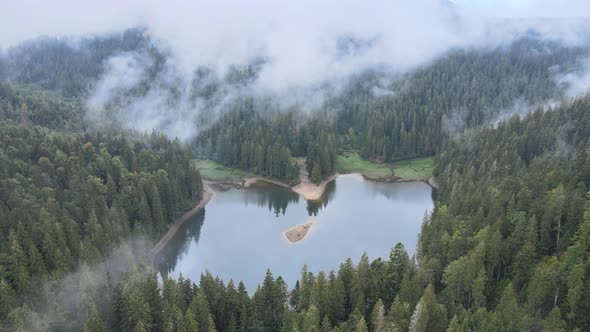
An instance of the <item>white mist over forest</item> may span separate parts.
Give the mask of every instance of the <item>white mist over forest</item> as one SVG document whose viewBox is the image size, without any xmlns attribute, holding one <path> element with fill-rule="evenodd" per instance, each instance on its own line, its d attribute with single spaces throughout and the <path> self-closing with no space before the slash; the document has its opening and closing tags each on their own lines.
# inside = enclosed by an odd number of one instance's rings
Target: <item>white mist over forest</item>
<svg viewBox="0 0 590 332">
<path fill-rule="evenodd" d="M 559 41 L 571 46 L 587 43 L 589 22 L 579 15 L 590 11 L 585 1 L 569 1 L 566 7 L 551 1 L 450 1 L 438 0 L 400 1 L 372 0 L 368 2 L 351 1 L 257 1 L 239 2 L 225 1 L 181 1 L 162 2 L 126 1 L 122 3 L 111 1 L 83 4 L 76 1 L 59 1 L 49 4 L 27 1 L 10 3 L 0 16 L 0 47 L 9 48 L 27 39 L 40 36 L 65 37 L 75 46 L 79 37 L 120 32 L 127 28 L 144 27 L 145 37 L 166 56 L 166 61 L 157 78 L 149 77 L 155 60 L 146 53 L 132 51 L 114 55 L 103 63 L 104 70 L 88 97 L 89 119 L 96 123 L 104 122 L 104 112 L 116 104 L 124 111 L 118 113 L 118 122 L 124 126 L 148 132 L 155 129 L 184 140 L 195 136 L 198 131 L 199 116 L 214 117 L 237 97 L 254 96 L 274 99 L 279 108 L 297 107 L 308 111 L 320 107 L 328 95 L 338 92 L 351 76 L 369 70 L 381 72 L 385 83 L 375 85 L 376 93 L 389 94 L 387 79 L 424 66 L 452 49 L 492 48 L 510 44 L 514 40 L 533 34 L 539 38 Z M 195 100 L 190 88 L 198 81 L 203 86 L 217 84 L 230 74 L 232 69 L 252 68 L 256 75 L 245 84 L 224 85 L 210 101 Z M 558 79 L 577 93 L 584 89 L 586 75 L 568 74 Z M 157 80 L 144 95 L 129 98 L 129 93 L 146 80 Z M 198 75 L 197 68 L 207 68 L 206 75 Z"/>
</svg>

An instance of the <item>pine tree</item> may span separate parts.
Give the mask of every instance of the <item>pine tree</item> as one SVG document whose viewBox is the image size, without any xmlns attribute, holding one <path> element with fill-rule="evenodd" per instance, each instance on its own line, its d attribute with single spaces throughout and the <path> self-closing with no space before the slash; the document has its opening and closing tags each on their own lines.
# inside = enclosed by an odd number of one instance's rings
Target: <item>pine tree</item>
<svg viewBox="0 0 590 332">
<path fill-rule="evenodd" d="M 548 261 L 540 263 L 536 268 L 527 290 L 527 295 L 528 303 L 533 312 L 539 310 L 544 311 L 544 309 L 557 305 L 559 296 L 561 278 L 560 263 L 556 257 L 552 257 Z"/>
<path fill-rule="evenodd" d="M 410 331 L 414 332 L 429 331 L 444 331 L 447 326 L 447 315 L 445 306 L 437 303 L 434 292 L 433 286 L 429 285 L 425 290 L 423 295 L 418 304 L 412 317 L 410 327 Z"/>
<path fill-rule="evenodd" d="M 319 332 L 320 330 L 320 315 L 319 311 L 314 305 L 310 305 L 305 315 L 303 332 Z"/>
<path fill-rule="evenodd" d="M 410 320 L 409 331 L 412 332 L 424 332 L 428 331 L 427 328 L 427 318 L 424 312 L 424 310 L 423 306 L 421 302 L 417 302 L 419 303 L 417 304 Z"/>
<path fill-rule="evenodd" d="M 398 292 L 401 286 L 402 281 L 410 262 L 408 255 L 402 243 L 397 243 L 395 247 L 391 250 L 389 258 L 389 265 L 388 276 L 386 280 L 386 289 L 390 291 L 386 295 L 386 302 L 391 303 Z"/>
<path fill-rule="evenodd" d="M 31 279 L 25 253 L 20 244 L 14 232 L 10 231 L 9 237 L 8 239 L 10 247 L 10 254 L 9 258 L 10 270 L 12 273 L 12 281 L 16 288 L 19 292 L 23 292 L 29 290 Z"/>
<path fill-rule="evenodd" d="M 155 273 L 151 273 L 145 277 L 142 289 L 142 293 L 150 309 L 150 323 L 153 329 L 159 329 L 161 326 L 163 321 L 161 312 L 162 313 L 163 309 L 162 300 L 159 289 L 157 276 Z M 182 312 L 178 312 L 179 315 L 182 316 Z"/>
<path fill-rule="evenodd" d="M 371 317 L 371 331 L 376 332 L 382 332 L 385 324 L 385 309 L 383 303 L 381 299 L 380 298 L 373 308 L 372 314 Z"/>
<path fill-rule="evenodd" d="M 519 323 L 522 319 L 522 315 L 521 310 L 517 302 L 516 297 L 512 284 L 508 284 L 503 291 L 498 304 L 496 307 L 496 311 L 499 323 L 500 323 L 500 328 L 505 331 L 519 331 L 520 327 Z"/>
<path fill-rule="evenodd" d="M 121 328 L 125 330 L 142 331 L 148 331 L 151 327 L 150 321 L 151 321 L 150 313 L 151 309 L 142 294 L 139 281 L 126 286 L 123 290 L 122 299 L 122 315 Z"/>
<path fill-rule="evenodd" d="M 106 332 L 107 330 L 95 307 L 91 314 L 90 318 L 88 321 L 84 322 L 83 331 L 86 332 Z"/>
<path fill-rule="evenodd" d="M 187 332 L 190 331 L 199 331 L 198 323 L 195 318 L 194 313 L 189 309 L 185 312 L 184 319 L 184 323 Z"/>
<path fill-rule="evenodd" d="M 14 291 L 7 282 L 3 281 L 5 280 L 0 280 L 0 317 L 5 317 L 13 306 L 15 299 L 15 295 Z"/>
<path fill-rule="evenodd" d="M 484 293 L 486 280 L 487 278 L 485 268 L 482 267 L 473 283 L 472 287 L 472 292 L 473 306 L 476 308 L 483 306 L 485 306 L 485 302 L 486 298 Z"/>
<path fill-rule="evenodd" d="M 394 331 L 409 331 L 410 321 L 412 313 L 409 304 L 401 302 L 399 296 L 396 297 L 390 308 L 385 320 L 385 332 Z"/>
<path fill-rule="evenodd" d="M 559 308 L 557 306 L 552 309 L 547 317 L 543 320 L 542 325 L 543 331 L 549 331 L 562 332 L 566 331 L 567 326 L 566 322 L 561 319 L 561 314 Z"/>
<path fill-rule="evenodd" d="M 315 306 L 319 311 L 320 317 L 324 317 L 330 310 L 329 306 L 330 306 L 328 295 L 327 283 L 324 272 L 320 271 L 315 279 L 311 292 L 310 299 L 311 304 Z"/>
<path fill-rule="evenodd" d="M 166 222 L 164 216 L 162 205 L 160 198 L 159 192 L 156 186 L 152 185 L 151 205 L 152 213 L 151 213 L 153 220 L 154 226 L 156 227 L 157 233 L 163 232 L 166 228 Z"/>
<path fill-rule="evenodd" d="M 365 320 L 364 317 L 361 316 L 361 317 L 356 326 L 355 332 L 368 332 L 368 328 Z"/>
<path fill-rule="evenodd" d="M 301 287 L 299 303 L 297 308 L 300 310 L 305 310 L 309 307 L 311 300 L 311 294 L 313 287 L 313 275 L 308 270 L 307 265 L 303 265 L 300 279 Z"/>
<path fill-rule="evenodd" d="M 301 281 L 297 280 L 295 286 L 292 290 L 290 296 L 290 305 L 295 308 L 297 308 L 299 303 L 300 303 L 301 290 L 300 289 L 300 282 Z"/>
<path fill-rule="evenodd" d="M 448 327 L 447 326 L 446 332 L 462 332 L 463 330 L 460 325 L 459 322 L 458 318 L 455 314 L 451 320 Z"/>
<path fill-rule="evenodd" d="M 199 332 L 211 332 L 216 330 L 215 325 L 212 318 L 207 300 L 202 290 L 198 290 L 191 303 L 189 309 L 194 316 L 194 320 L 198 323 Z"/>
<path fill-rule="evenodd" d="M 324 318 L 323 318 L 320 331 L 323 332 L 329 332 L 332 330 L 332 326 L 329 318 L 327 317 L 329 316 L 324 316 Z"/>
<path fill-rule="evenodd" d="M 345 320 L 346 310 L 345 290 L 343 282 L 341 276 L 336 277 L 335 273 L 331 270 L 329 277 L 329 289 L 330 287 L 329 295 L 330 311 L 329 315 L 332 322 L 341 322 Z"/>
<path fill-rule="evenodd" d="M 313 183 L 319 184 L 321 181 L 322 180 L 321 169 L 317 161 L 315 163 L 314 161 L 313 167 L 311 173 L 311 179 Z"/>
</svg>

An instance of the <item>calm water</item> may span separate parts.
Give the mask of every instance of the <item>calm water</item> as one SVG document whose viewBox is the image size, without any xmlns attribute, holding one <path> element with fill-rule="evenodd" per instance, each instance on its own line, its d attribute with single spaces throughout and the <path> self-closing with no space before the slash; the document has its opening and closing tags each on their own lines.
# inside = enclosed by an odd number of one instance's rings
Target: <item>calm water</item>
<svg viewBox="0 0 590 332">
<path fill-rule="evenodd" d="M 312 272 L 335 269 L 350 256 L 356 262 L 365 251 L 371 260 L 380 257 L 387 258 L 391 249 L 398 242 L 402 242 L 411 255 L 415 252 L 417 237 L 425 212 L 433 207 L 431 188 L 422 182 L 398 183 L 378 183 L 366 181 L 359 175 L 344 175 L 328 185 L 325 197 L 321 203 L 309 203 L 289 190 L 269 184 L 258 185 L 254 188 L 217 192 L 213 200 L 198 214 L 183 227 L 158 258 L 161 273 L 176 277 L 181 273 L 198 283 L 201 273 L 207 270 L 227 281 L 231 278 L 243 281 L 250 292 L 263 280 L 266 269 L 270 268 L 274 276 L 281 275 L 291 288 L 300 275 L 301 267 L 306 263 Z M 302 241 L 291 244 L 283 235 L 284 231 L 292 227 L 313 220 L 313 226 Z"/>
</svg>

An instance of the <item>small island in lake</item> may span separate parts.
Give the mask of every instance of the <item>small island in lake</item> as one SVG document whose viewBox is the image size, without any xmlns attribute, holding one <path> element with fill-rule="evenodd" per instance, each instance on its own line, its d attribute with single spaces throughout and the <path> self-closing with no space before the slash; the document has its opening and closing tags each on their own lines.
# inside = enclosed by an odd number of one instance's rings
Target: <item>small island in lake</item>
<svg viewBox="0 0 590 332">
<path fill-rule="evenodd" d="M 294 243 L 300 241 L 305 237 L 312 225 L 312 222 L 307 222 L 307 223 L 296 226 L 290 229 L 284 233 L 286 237 L 290 242 Z"/>
</svg>

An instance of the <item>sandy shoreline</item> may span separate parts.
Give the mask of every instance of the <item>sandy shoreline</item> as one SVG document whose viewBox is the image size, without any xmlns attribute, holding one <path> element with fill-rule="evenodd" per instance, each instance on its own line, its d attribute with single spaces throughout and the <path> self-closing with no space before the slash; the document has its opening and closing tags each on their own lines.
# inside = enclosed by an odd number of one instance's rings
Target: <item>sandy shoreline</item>
<svg viewBox="0 0 590 332">
<path fill-rule="evenodd" d="M 318 185 L 311 182 L 301 182 L 294 186 L 290 186 L 287 184 L 278 180 L 271 179 L 263 177 L 255 177 L 247 178 L 242 182 L 242 187 L 247 188 L 251 186 L 256 182 L 260 181 L 270 183 L 286 188 L 290 189 L 301 196 L 307 200 L 320 200 L 325 191 L 326 185 L 337 178 L 338 174 L 336 174 L 323 181 Z"/>
<path fill-rule="evenodd" d="M 295 186 L 291 186 L 279 180 L 262 177 L 252 177 L 244 179 L 241 185 L 235 183 L 241 187 L 248 188 L 258 181 L 270 183 L 286 188 L 290 189 L 301 196 L 305 199 L 311 201 L 316 201 L 321 199 L 325 191 L 327 184 L 336 179 L 339 175 L 352 174 L 360 174 L 366 181 L 395 183 L 396 182 L 422 182 L 428 185 L 432 188 L 438 191 L 439 187 L 435 177 L 431 176 L 425 179 L 406 179 L 398 177 L 387 177 L 381 178 L 368 176 L 362 173 L 351 173 L 339 174 L 337 173 L 324 180 L 318 185 L 312 182 L 301 182 Z"/>
<path fill-rule="evenodd" d="M 311 227 L 313 223 L 311 222 L 307 222 L 307 223 L 299 225 L 296 226 L 290 229 L 283 233 L 289 242 L 294 243 L 300 241 L 305 238 L 306 235 Z"/>
<path fill-rule="evenodd" d="M 434 189 L 437 190 L 439 190 L 439 185 L 435 177 L 436 176 L 430 176 L 428 179 L 424 180 L 424 182 Z"/>
<path fill-rule="evenodd" d="M 325 191 L 326 185 L 330 182 L 335 180 L 339 176 L 336 174 L 323 181 L 318 185 L 311 182 L 302 183 L 290 188 L 295 192 L 307 200 L 312 200 L 312 201 L 321 199 Z"/>
</svg>

